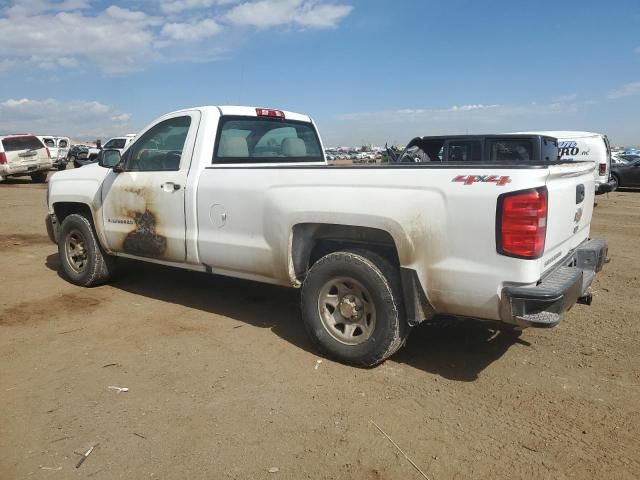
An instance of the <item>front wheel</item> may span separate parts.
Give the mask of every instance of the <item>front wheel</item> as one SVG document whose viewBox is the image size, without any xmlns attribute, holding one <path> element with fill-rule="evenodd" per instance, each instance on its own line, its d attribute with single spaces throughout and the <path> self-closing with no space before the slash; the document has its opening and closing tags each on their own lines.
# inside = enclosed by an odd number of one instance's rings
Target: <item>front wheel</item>
<svg viewBox="0 0 640 480">
<path fill-rule="evenodd" d="M 306 328 L 312 340 L 321 351 L 338 361 L 359 366 L 369 367 L 377 365 L 395 353 L 406 341 L 411 328 L 405 320 L 398 269 L 382 257 L 372 252 L 361 250 L 332 252 L 318 260 L 309 271 L 302 290 L 302 312 Z"/>
<path fill-rule="evenodd" d="M 71 214 L 63 220 L 58 240 L 58 248 L 61 265 L 66 278 L 72 283 L 86 287 L 90 287 L 106 283 L 110 279 L 115 267 L 115 259 L 104 252 L 98 242 L 92 225 L 88 218 L 80 214 Z"/>
</svg>

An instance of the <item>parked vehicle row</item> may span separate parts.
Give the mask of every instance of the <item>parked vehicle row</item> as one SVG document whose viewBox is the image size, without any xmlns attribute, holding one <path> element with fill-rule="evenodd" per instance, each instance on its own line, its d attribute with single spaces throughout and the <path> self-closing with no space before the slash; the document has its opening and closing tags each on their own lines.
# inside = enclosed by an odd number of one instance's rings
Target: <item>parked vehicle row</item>
<svg viewBox="0 0 640 480">
<path fill-rule="evenodd" d="M 381 152 L 369 152 L 355 151 L 343 152 L 335 150 L 327 149 L 325 152 L 325 156 L 328 161 L 343 160 L 359 160 L 363 161 L 372 160 L 378 160 L 382 158 Z"/>
<path fill-rule="evenodd" d="M 200 107 L 166 114 L 147 126 L 123 153 L 118 149 L 104 149 L 97 165 L 57 173 L 49 180 L 47 229 L 52 240 L 57 243 L 63 272 L 70 282 L 87 287 L 107 282 L 114 271 L 117 256 L 302 289 L 302 317 L 311 339 L 326 354 L 343 362 L 367 366 L 377 365 L 402 347 L 414 325 L 442 314 L 497 321 L 516 327 L 552 327 L 576 303 L 591 304 L 590 285 L 607 258 L 607 242 L 589 238 L 595 191 L 592 163 L 537 158 L 532 150 L 524 161 L 519 148 L 492 142 L 494 152 L 518 152 L 519 157 L 503 162 L 434 162 L 363 166 L 328 166 L 316 126 L 307 115 L 254 107 Z M 444 155 L 457 155 L 453 144 L 445 144 Z"/>
</svg>

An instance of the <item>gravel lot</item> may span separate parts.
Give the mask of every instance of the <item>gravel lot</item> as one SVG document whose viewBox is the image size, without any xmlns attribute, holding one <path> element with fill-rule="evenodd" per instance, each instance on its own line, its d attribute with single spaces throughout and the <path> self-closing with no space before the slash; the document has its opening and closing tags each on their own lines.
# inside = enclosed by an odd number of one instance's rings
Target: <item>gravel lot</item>
<svg viewBox="0 0 640 480">
<path fill-rule="evenodd" d="M 0 434 L 0 478 L 189 479 L 247 478 L 328 479 L 417 479 L 424 478 L 374 425 L 385 431 L 431 480 L 475 478 L 597 478 L 640 479 L 640 278 L 640 192 L 619 192 L 598 198 L 592 234 L 609 240 L 611 261 L 596 279 L 593 306 L 576 306 L 554 330 L 526 330 L 519 338 L 475 321 L 448 321 L 416 328 L 403 352 L 376 369 L 355 369 L 320 358 L 310 346 L 301 323 L 297 291 L 133 262 L 122 262 L 119 276 L 108 286 L 82 290 L 59 277 L 57 248 L 48 241 L 44 227 L 46 186 L 14 179 L 0 184 Z M 82 451 L 99 444 L 80 468 L 74 468 Z M 108 386 L 129 387 L 127 394 L 109 390 Z"/>
</svg>

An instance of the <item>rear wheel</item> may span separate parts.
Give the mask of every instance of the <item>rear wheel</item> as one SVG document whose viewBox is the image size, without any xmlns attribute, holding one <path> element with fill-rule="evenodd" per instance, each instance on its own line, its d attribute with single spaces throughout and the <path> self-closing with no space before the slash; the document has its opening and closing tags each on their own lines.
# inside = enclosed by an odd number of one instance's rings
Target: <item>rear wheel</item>
<svg viewBox="0 0 640 480">
<path fill-rule="evenodd" d="M 375 253 L 363 250 L 350 250 L 331 253 L 323 257 L 310 269 L 302 289 L 302 311 L 306 328 L 316 346 L 327 355 L 345 363 L 368 367 L 377 365 L 395 353 L 405 342 L 411 329 L 405 318 L 401 295 L 399 272 L 390 262 Z"/>
<path fill-rule="evenodd" d="M 30 175 L 31 178 L 33 182 L 40 183 L 45 183 L 47 179 L 47 172 L 45 171 L 39 171 L 31 174 Z"/>
<path fill-rule="evenodd" d="M 104 252 L 98 242 L 92 225 L 88 218 L 80 214 L 71 214 L 65 218 L 62 223 L 58 241 L 58 248 L 61 265 L 66 278 L 72 283 L 86 287 L 96 286 L 107 282 L 115 269 L 115 259 Z"/>
<path fill-rule="evenodd" d="M 60 171 L 65 170 L 67 166 L 66 163 L 60 163 L 62 164 L 58 165 L 57 169 Z"/>
</svg>

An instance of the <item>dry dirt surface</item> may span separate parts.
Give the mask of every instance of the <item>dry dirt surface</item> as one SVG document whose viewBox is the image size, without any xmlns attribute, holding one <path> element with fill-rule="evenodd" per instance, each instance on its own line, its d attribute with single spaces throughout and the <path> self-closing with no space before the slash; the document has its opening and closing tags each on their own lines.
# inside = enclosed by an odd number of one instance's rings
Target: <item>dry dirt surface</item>
<svg viewBox="0 0 640 480">
<path fill-rule="evenodd" d="M 640 333 L 640 192 L 619 192 L 598 199 L 592 234 L 609 240 L 611 261 L 593 285 L 594 305 L 574 307 L 556 329 L 525 331 L 519 338 L 477 321 L 445 321 L 416 328 L 404 350 L 376 369 L 357 369 L 323 359 L 312 350 L 301 323 L 298 291 L 132 262 L 121 262 L 119 275 L 110 285 L 92 289 L 77 288 L 60 277 L 57 248 L 47 240 L 44 225 L 46 187 L 16 180 L 0 184 L 0 479 L 149 479 L 417 479 L 424 478 L 372 422 L 378 425 L 430 479 L 515 478 L 640 479 Z M 97 445 L 79 469 L 80 454 Z M 108 386 L 127 387 L 130 391 L 119 393 Z"/>
</svg>

